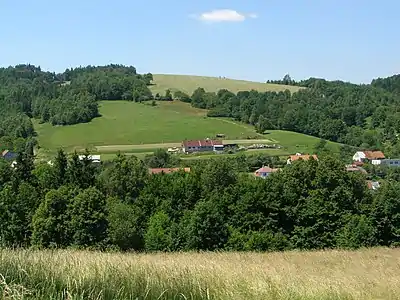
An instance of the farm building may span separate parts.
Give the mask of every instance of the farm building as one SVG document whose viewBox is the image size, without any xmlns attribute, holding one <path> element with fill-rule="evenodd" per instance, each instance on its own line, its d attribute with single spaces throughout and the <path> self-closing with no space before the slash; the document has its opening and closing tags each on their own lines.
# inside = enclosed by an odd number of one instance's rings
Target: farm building
<svg viewBox="0 0 400 300">
<path fill-rule="evenodd" d="M 184 153 L 203 152 L 219 152 L 224 150 L 224 146 L 222 142 L 223 141 L 207 139 L 205 140 L 199 140 L 183 141 L 182 144 L 182 150 Z"/>
<path fill-rule="evenodd" d="M 1 154 L 1 157 L 4 159 L 8 160 L 12 160 L 16 158 L 17 156 L 17 154 L 8 150 L 4 150 Z"/>
<path fill-rule="evenodd" d="M 357 151 L 353 156 L 353 161 L 360 162 L 370 161 L 377 160 L 385 159 L 385 156 L 382 151 Z"/>
<path fill-rule="evenodd" d="M 169 174 L 175 172 L 177 172 L 183 170 L 185 172 L 190 172 L 190 168 L 151 168 L 150 170 L 149 168 L 149 173 L 152 174 L 158 174 L 162 173 L 165 174 Z"/>
<path fill-rule="evenodd" d="M 295 154 L 297 155 L 292 155 L 288 158 L 287 163 L 287 164 L 291 164 L 294 161 L 300 160 L 304 160 L 306 161 L 310 159 L 311 158 L 315 159 L 313 160 L 318 160 L 318 159 L 317 155 L 305 155 L 298 153 Z"/>
<path fill-rule="evenodd" d="M 277 169 L 271 168 L 268 166 L 263 166 L 263 167 L 255 171 L 254 175 L 257 177 L 261 178 L 265 178 L 269 176 L 271 174 L 276 172 L 280 170 L 281 169 Z"/>
<path fill-rule="evenodd" d="M 393 167 L 399 167 L 400 165 L 400 159 L 376 159 L 371 161 L 371 163 L 374 165 L 379 165 Z"/>
</svg>

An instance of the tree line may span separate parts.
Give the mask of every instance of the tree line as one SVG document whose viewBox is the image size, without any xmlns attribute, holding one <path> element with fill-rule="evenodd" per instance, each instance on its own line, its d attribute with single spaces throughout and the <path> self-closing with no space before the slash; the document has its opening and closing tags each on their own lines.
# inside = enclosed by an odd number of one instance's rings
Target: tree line
<svg viewBox="0 0 400 300">
<path fill-rule="evenodd" d="M 189 174 L 182 171 L 170 174 L 150 174 L 145 162 L 133 156 L 118 155 L 112 162 L 105 164 L 92 163 L 87 157 L 81 160 L 76 153 L 68 157 L 61 149 L 51 164 L 47 163 L 34 164 L 32 154 L 20 152 L 13 169 L 8 162 L 0 160 L 0 245 L 11 247 L 62 248 L 68 247 L 146 251 L 232 250 L 251 251 L 272 251 L 294 249 L 353 248 L 373 246 L 397 246 L 400 227 L 400 182 L 390 179 L 376 193 L 368 190 L 364 175 L 345 171 L 344 164 L 330 155 L 324 155 L 320 160 L 298 161 L 265 179 L 260 179 L 242 171 L 239 164 L 225 158 L 193 162 Z"/>
</svg>

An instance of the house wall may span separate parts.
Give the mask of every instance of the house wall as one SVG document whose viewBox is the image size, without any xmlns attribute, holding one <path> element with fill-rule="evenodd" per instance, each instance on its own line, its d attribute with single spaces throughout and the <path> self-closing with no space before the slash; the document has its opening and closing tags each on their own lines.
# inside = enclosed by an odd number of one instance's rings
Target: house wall
<svg viewBox="0 0 400 300">
<path fill-rule="evenodd" d="M 7 160 L 11 160 L 15 158 L 16 158 L 17 155 L 16 154 L 12 152 L 9 152 L 7 153 L 2 157 Z"/>
<path fill-rule="evenodd" d="M 365 158 L 365 154 L 362 152 L 356 152 L 353 156 L 353 161 L 357 161 L 362 162 Z"/>
<path fill-rule="evenodd" d="M 261 178 L 265 178 L 269 176 L 271 174 L 267 172 L 256 172 L 256 176 L 257 176 Z"/>
<path fill-rule="evenodd" d="M 400 167 L 400 159 L 384 159 L 383 161 L 382 159 L 380 164 L 383 165 L 391 167 Z"/>
</svg>

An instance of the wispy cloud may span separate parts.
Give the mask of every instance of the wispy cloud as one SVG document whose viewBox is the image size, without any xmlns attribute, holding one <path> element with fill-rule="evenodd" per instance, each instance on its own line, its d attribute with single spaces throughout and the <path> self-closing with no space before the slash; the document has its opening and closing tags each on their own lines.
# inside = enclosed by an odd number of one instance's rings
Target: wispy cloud
<svg viewBox="0 0 400 300">
<path fill-rule="evenodd" d="M 221 9 L 219 10 L 214 10 L 207 12 L 205 12 L 199 15 L 195 15 L 194 17 L 202 21 L 207 22 L 241 22 L 247 19 L 248 18 L 257 18 L 257 15 L 253 13 L 249 14 L 241 13 L 235 10 L 227 9 Z"/>
</svg>

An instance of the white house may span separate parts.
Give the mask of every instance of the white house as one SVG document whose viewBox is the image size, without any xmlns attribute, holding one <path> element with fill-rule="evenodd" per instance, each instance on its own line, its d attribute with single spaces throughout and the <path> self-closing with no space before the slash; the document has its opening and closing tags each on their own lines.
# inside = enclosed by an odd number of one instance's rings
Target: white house
<svg viewBox="0 0 400 300">
<path fill-rule="evenodd" d="M 357 151 L 353 156 L 353 161 L 357 161 L 360 162 L 364 161 L 366 158 L 365 153 L 361 151 Z"/>
</svg>

